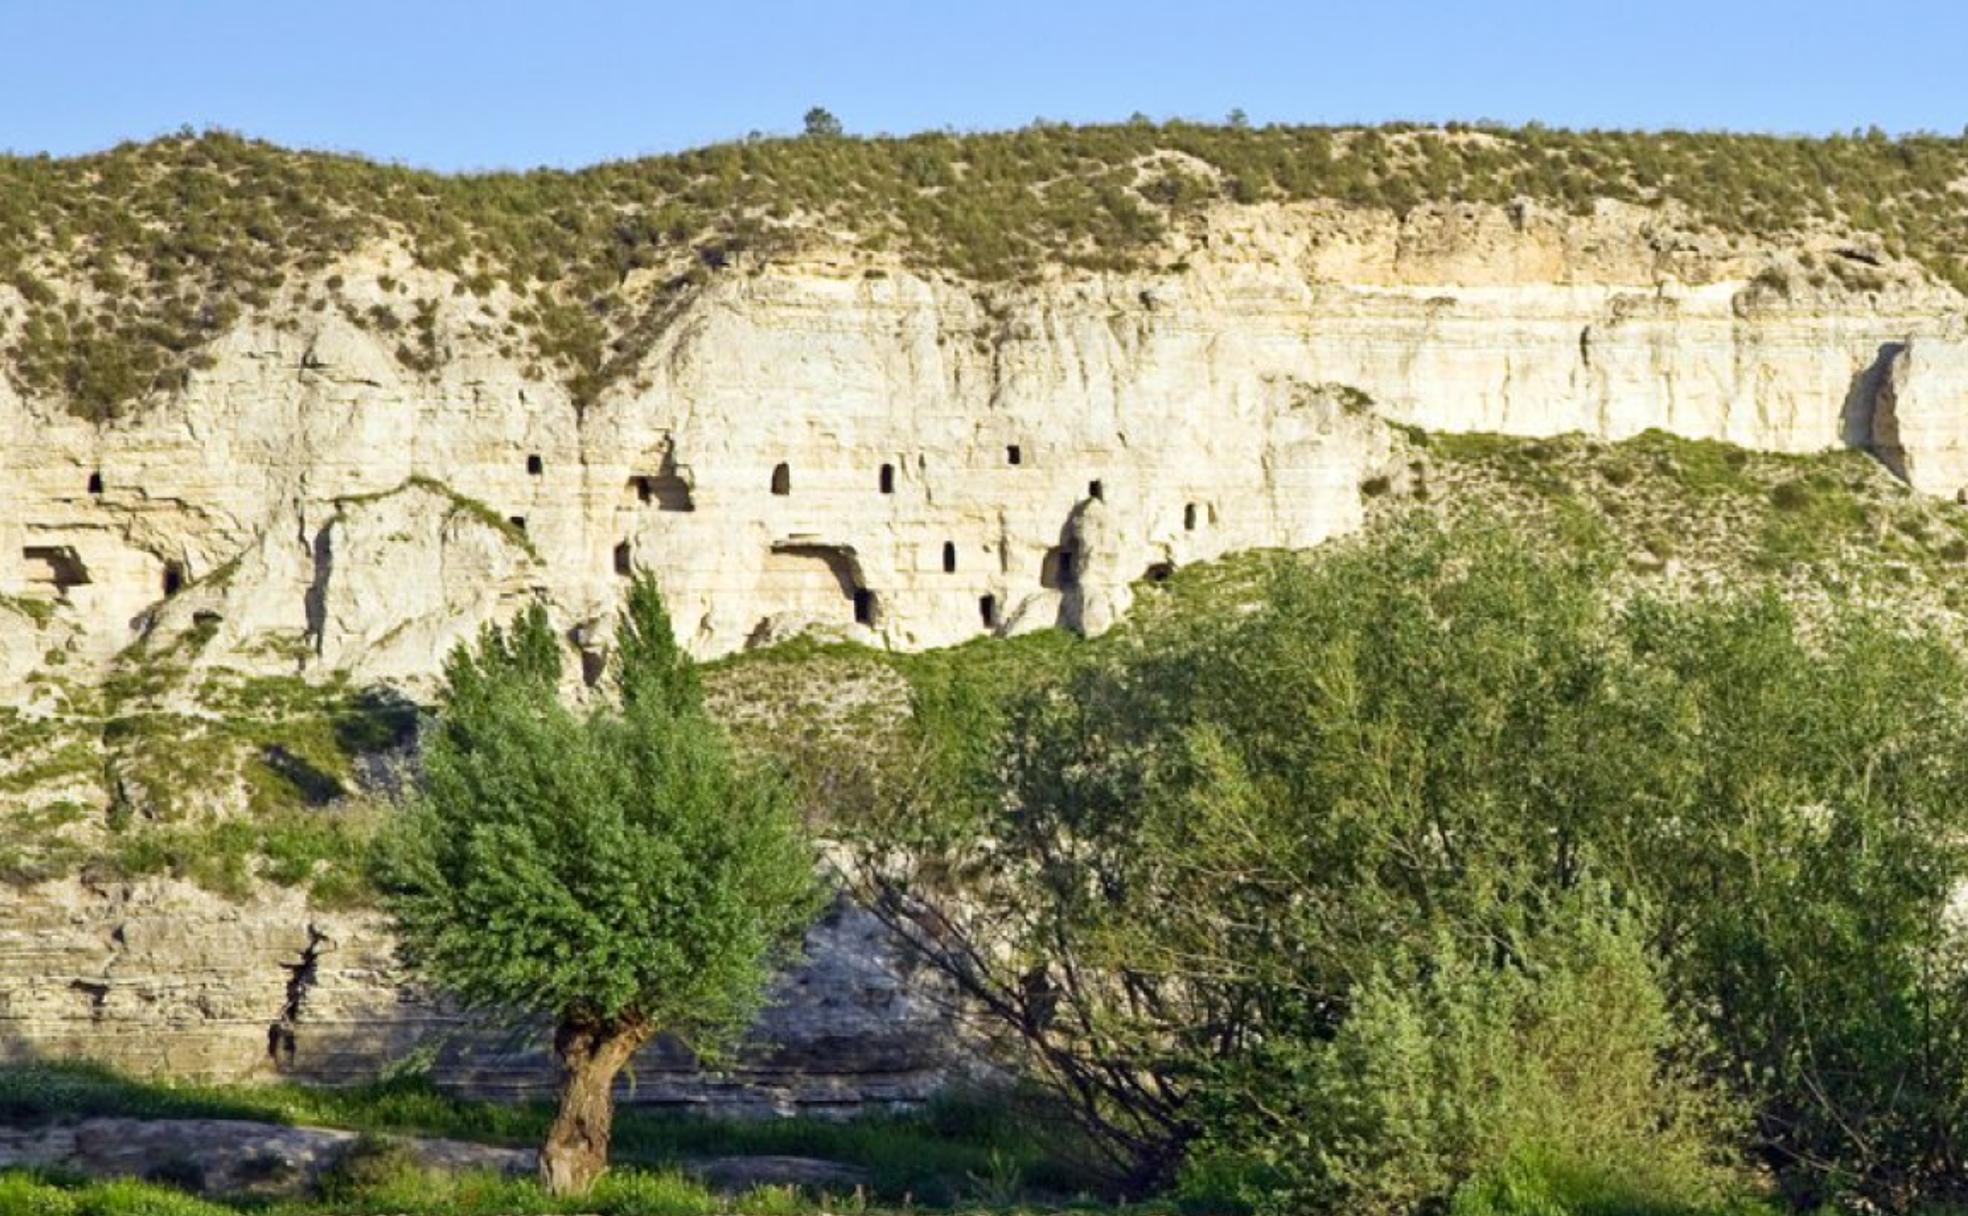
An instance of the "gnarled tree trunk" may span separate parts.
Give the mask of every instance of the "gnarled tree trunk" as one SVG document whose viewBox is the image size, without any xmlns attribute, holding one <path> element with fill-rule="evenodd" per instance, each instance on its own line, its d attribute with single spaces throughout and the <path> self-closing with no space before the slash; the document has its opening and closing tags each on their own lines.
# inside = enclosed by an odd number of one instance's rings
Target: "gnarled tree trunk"
<svg viewBox="0 0 1968 1216">
<path fill-rule="evenodd" d="M 554 1048 L 564 1072 L 559 1108 L 539 1156 L 541 1182 L 551 1195 L 584 1195 L 606 1169 L 614 1109 L 613 1082 L 621 1070 L 652 1033 L 640 1018 L 629 1016 L 610 1020 L 569 1015 L 556 1028 Z"/>
</svg>

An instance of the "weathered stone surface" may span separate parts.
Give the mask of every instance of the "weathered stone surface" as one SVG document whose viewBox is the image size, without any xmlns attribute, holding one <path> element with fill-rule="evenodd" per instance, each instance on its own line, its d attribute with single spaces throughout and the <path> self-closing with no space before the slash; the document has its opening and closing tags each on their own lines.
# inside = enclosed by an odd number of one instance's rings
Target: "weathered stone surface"
<svg viewBox="0 0 1968 1216">
<path fill-rule="evenodd" d="M 96 1116 L 71 1123 L 0 1129 L 0 1169 L 21 1166 L 70 1171 L 94 1177 L 163 1179 L 210 1193 L 290 1194 L 299 1192 L 341 1162 L 358 1140 L 358 1133 L 334 1129 L 289 1126 L 246 1120 L 212 1119 L 153 1120 Z M 786 1185 L 846 1192 L 868 1184 L 868 1171 L 840 1163 L 782 1154 L 685 1159 L 677 1167 L 720 1193 L 741 1193 L 759 1185 Z M 394 1142 L 424 1167 L 451 1172 L 472 1170 L 524 1175 L 535 1171 L 537 1151 L 437 1138 L 398 1138 Z"/>
<path fill-rule="evenodd" d="M 1916 488 L 1929 493 L 1955 497 L 1968 493 L 1968 341 L 1919 337 L 1891 347 L 1888 362 L 1878 390 L 1874 437 L 1882 458 Z"/>
<path fill-rule="evenodd" d="M 297 895 L 270 890 L 241 905 L 181 883 L 157 880 L 97 889 L 76 881 L 0 890 L 0 1060 L 93 1059 L 141 1074 L 238 1081 L 281 1077 L 334 1083 L 370 1078 L 394 1062 L 425 1057 L 440 1084 L 487 1096 L 546 1096 L 558 1080 L 541 1034 L 469 1024 L 405 983 L 380 919 L 371 913 L 322 913 Z M 781 979 L 749 1045 L 726 1073 L 708 1074 L 673 1044 L 655 1044 L 638 1060 L 621 1096 L 635 1104 L 729 1114 L 829 1113 L 921 1103 L 952 1077 L 976 1066 L 959 1052 L 960 1029 L 939 987 L 922 976 L 871 916 L 840 904 L 808 934 L 806 961 Z"/>
<path fill-rule="evenodd" d="M 1882 361 L 1901 351 L 1892 441 L 1923 486 L 1949 480 L 1964 301 L 1903 266 L 1885 265 L 1870 292 L 1809 284 L 1792 253 L 1683 231 L 1658 212 L 1605 203 L 1586 218 L 1496 207 L 1424 207 L 1406 218 L 1311 205 L 1221 208 L 1163 272 L 1058 274 L 1033 287 L 980 287 L 848 252 L 720 275 L 674 315 L 635 376 L 587 410 L 500 353 L 484 303 L 383 245 L 334 266 L 352 310 L 388 300 L 379 276 L 439 302 L 438 339 L 449 357 L 430 375 L 411 371 L 335 308 L 250 318 L 215 345 L 213 366 L 125 422 L 91 425 L 0 384 L 0 592 L 53 601 L 81 662 L 106 660 L 146 629 L 184 630 L 197 610 L 219 618 L 202 662 L 287 671 L 298 641 L 307 667 L 415 683 L 457 635 L 538 589 L 566 627 L 606 627 L 628 563 L 656 570 L 691 647 L 708 656 L 809 623 L 896 647 L 938 646 L 1011 624 L 1108 623 L 1126 595 L 1044 585 L 1063 533 L 1098 481 L 1107 512 L 1102 556 L 1115 580 L 1252 546 L 1305 546 L 1358 525 L 1358 486 L 1386 455 L 1381 418 L 1440 429 L 1623 436 L 1650 427 L 1788 452 L 1866 441 Z M 47 646 L 8 624 L 0 686 L 16 687 Z"/>
</svg>

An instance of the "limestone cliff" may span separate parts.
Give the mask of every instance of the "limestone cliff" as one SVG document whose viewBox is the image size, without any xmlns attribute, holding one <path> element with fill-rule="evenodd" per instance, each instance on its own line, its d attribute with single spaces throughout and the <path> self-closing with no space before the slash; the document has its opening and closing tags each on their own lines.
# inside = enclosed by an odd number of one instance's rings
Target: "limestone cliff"
<svg viewBox="0 0 1968 1216">
<path fill-rule="evenodd" d="M 333 270 L 348 308 L 255 314 L 222 338 L 180 392 L 123 421 L 91 424 L 0 384 L 0 594 L 49 603 L 72 679 L 148 635 L 167 638 L 206 622 L 201 663 L 261 670 L 333 669 L 415 685 L 453 641 L 535 593 L 586 643 L 599 647 L 625 569 L 655 569 L 693 650 L 712 656 L 813 623 L 889 647 L 934 647 L 995 630 L 1110 621 L 1144 571 L 1256 546 L 1306 547 L 1359 523 L 1358 487 L 1386 461 L 1383 420 L 1437 429 L 1620 437 L 1651 427 L 1783 452 L 1876 443 L 1921 488 L 1950 495 L 1962 486 L 1963 299 L 1909 267 L 1888 265 L 1866 293 L 1809 278 L 1793 253 L 1684 233 L 1653 211 L 1605 203 L 1588 219 L 1507 208 L 1442 207 L 1394 217 L 1318 206 L 1222 208 L 1185 240 L 1178 271 L 1052 275 L 1032 288 L 982 288 L 842 251 L 717 276 L 679 307 L 630 380 L 586 409 L 500 351 L 487 302 L 381 245 Z M 417 374 L 344 314 L 389 302 L 383 282 L 437 305 L 435 369 Z M 51 648 L 10 622 L 0 681 L 16 690 Z M 1088 501 L 1100 502 L 1100 528 L 1075 526 Z M 1878 256 L 1827 242 L 1826 260 Z"/>
</svg>

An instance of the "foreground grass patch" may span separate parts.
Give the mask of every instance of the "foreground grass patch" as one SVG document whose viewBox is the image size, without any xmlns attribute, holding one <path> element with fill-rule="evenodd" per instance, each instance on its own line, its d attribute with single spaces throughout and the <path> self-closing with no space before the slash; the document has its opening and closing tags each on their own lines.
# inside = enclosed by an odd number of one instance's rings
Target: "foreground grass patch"
<svg viewBox="0 0 1968 1216">
<path fill-rule="evenodd" d="M 876 1197 L 949 1205 L 987 1192 L 1072 1194 L 1093 1189 L 1096 1183 L 1069 1159 L 1059 1132 L 998 1104 L 951 1100 L 917 1113 L 871 1116 L 845 1121 L 798 1118 L 752 1121 L 720 1121 L 623 1109 L 617 1112 L 613 1157 L 620 1164 L 663 1168 L 695 1158 L 735 1156 L 803 1156 L 865 1168 Z M 541 1141 L 553 1113 L 547 1103 L 504 1104 L 447 1096 L 421 1078 L 402 1078 L 346 1088 L 317 1089 L 296 1085 L 228 1086 L 138 1081 L 92 1065 L 38 1064 L 0 1068 L 0 1125 L 29 1125 L 90 1116 L 160 1119 L 221 1118 L 346 1129 L 383 1135 L 422 1136 L 531 1147 Z"/>
</svg>

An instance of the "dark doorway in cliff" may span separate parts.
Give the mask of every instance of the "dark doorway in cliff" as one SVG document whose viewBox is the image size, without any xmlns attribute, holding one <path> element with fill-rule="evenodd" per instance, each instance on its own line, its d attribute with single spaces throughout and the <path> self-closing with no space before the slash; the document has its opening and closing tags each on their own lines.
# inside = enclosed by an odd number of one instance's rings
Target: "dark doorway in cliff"
<svg viewBox="0 0 1968 1216">
<path fill-rule="evenodd" d="M 789 465 L 782 462 L 774 467 L 771 477 L 770 490 L 773 495 L 784 496 L 790 494 L 790 472 Z"/>
<path fill-rule="evenodd" d="M 522 535 L 527 533 L 528 528 L 527 517 L 519 515 L 515 515 L 508 517 L 508 523 Z"/>
<path fill-rule="evenodd" d="M 543 475 L 544 465 L 542 456 L 538 454 L 529 454 L 526 461 L 526 468 L 529 475 L 536 476 Z"/>
<path fill-rule="evenodd" d="M 1853 376 L 1841 409 L 1841 438 L 1846 446 L 1870 453 L 1898 478 L 1906 479 L 1905 454 L 1899 431 L 1899 421 L 1888 402 L 1881 401 L 1894 362 L 1907 348 L 1903 341 L 1882 344 L 1869 364 Z"/>
<path fill-rule="evenodd" d="M 613 553 L 613 566 L 616 574 L 625 577 L 631 576 L 633 572 L 633 561 L 631 543 L 625 540 L 615 546 Z"/>
<path fill-rule="evenodd" d="M 1186 531 L 1195 531 L 1198 525 L 1200 514 L 1197 504 L 1191 503 L 1184 507 L 1184 527 Z"/>
<path fill-rule="evenodd" d="M 1174 574 L 1174 565 L 1169 562 L 1157 562 L 1148 566 L 1144 572 L 1144 578 L 1149 582 L 1158 584 L 1167 582 Z"/>
<path fill-rule="evenodd" d="M 982 624 L 986 629 L 996 629 L 998 625 L 998 612 L 996 596 L 988 594 L 979 597 L 979 611 Z"/>
<path fill-rule="evenodd" d="M 957 566 L 957 550 L 953 542 L 945 542 L 942 549 L 942 568 L 945 573 L 955 573 Z"/>
<path fill-rule="evenodd" d="M 694 502 L 689 485 L 672 470 L 656 474 L 635 475 L 629 479 L 640 503 L 655 506 L 661 511 L 694 512 Z"/>
<path fill-rule="evenodd" d="M 879 489 L 882 494 L 893 494 L 895 485 L 895 472 L 893 464 L 884 464 L 880 467 L 879 476 Z"/>
<path fill-rule="evenodd" d="M 1008 465 L 1017 466 L 1022 463 L 1022 450 L 1019 444 L 1007 445 L 1006 452 L 1006 461 Z"/>
<path fill-rule="evenodd" d="M 1096 479 L 1089 482 L 1088 489 L 1088 498 L 1097 501 L 1104 501 L 1104 486 L 1101 480 Z"/>
<path fill-rule="evenodd" d="M 864 588 L 856 588 L 853 594 L 854 621 L 859 625 L 870 626 L 875 624 L 877 612 L 877 601 L 873 592 Z"/>
<path fill-rule="evenodd" d="M 1047 590 L 1071 590 L 1076 584 L 1075 554 L 1072 549 L 1060 546 L 1048 550 L 1043 558 L 1040 575 L 1041 586 Z"/>
<path fill-rule="evenodd" d="M 162 578 L 162 589 L 165 597 L 175 596 L 183 587 L 186 580 L 184 568 L 179 562 L 165 562 Z"/>
<path fill-rule="evenodd" d="M 86 567 L 72 546 L 27 546 L 21 551 L 28 567 L 26 575 L 29 585 L 53 591 L 57 596 L 65 596 L 69 588 L 90 583 L 91 579 Z"/>
<path fill-rule="evenodd" d="M 87 492 L 91 495 L 101 495 L 104 491 L 104 481 L 101 472 L 90 472 L 87 482 Z"/>
</svg>

